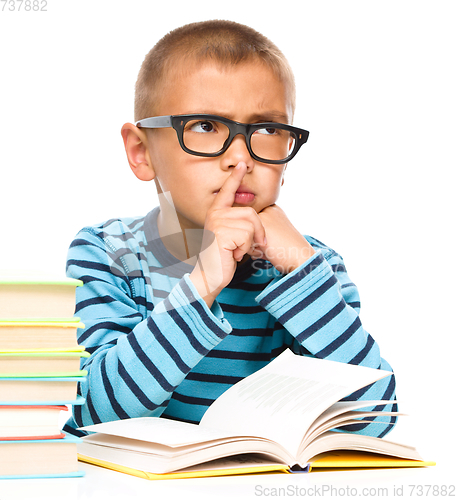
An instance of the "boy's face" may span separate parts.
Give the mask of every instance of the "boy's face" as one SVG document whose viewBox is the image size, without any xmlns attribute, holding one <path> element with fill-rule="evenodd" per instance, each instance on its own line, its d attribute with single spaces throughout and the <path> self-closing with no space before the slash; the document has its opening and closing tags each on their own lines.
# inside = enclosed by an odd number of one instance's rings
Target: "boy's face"
<svg viewBox="0 0 457 500">
<path fill-rule="evenodd" d="M 233 206 L 251 206 L 258 212 L 275 203 L 278 197 L 286 165 L 261 164 L 250 157 L 243 135 L 237 135 L 225 153 L 218 157 L 208 158 L 190 155 L 181 149 L 174 128 L 148 130 L 148 149 L 158 191 L 165 193 L 169 192 L 183 229 L 204 228 L 206 214 L 218 191 L 239 161 L 245 162 L 248 168 L 239 190 L 253 192 L 253 200 L 235 202 Z M 173 79 L 171 84 L 165 84 L 161 100 L 156 109 L 156 116 L 202 113 L 217 115 L 242 123 L 271 122 L 291 123 L 292 111 L 284 86 L 267 66 L 261 63 L 249 62 L 223 69 L 218 65 L 210 62 L 202 65 L 195 70 L 184 73 L 181 78 Z"/>
</svg>

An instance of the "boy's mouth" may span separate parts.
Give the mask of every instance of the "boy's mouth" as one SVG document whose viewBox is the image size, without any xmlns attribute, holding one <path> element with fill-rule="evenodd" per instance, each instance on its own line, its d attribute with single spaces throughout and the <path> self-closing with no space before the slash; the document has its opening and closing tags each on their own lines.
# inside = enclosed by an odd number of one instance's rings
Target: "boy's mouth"
<svg viewBox="0 0 457 500">
<path fill-rule="evenodd" d="M 240 185 L 235 194 L 235 198 L 234 203 L 244 204 L 248 204 L 255 200 L 255 194 L 248 188 L 246 186 Z M 216 194 L 219 193 L 219 189 L 212 194 Z"/>
<path fill-rule="evenodd" d="M 234 202 L 237 203 L 242 204 L 246 204 L 250 203 L 254 200 L 255 196 L 252 192 L 237 191 L 235 194 L 235 198 Z"/>
</svg>

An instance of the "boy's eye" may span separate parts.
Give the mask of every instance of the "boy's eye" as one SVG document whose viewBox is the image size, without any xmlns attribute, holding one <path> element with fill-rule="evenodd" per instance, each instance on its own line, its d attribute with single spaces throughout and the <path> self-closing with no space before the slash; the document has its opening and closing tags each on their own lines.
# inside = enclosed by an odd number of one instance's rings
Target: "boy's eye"
<svg viewBox="0 0 457 500">
<path fill-rule="evenodd" d="M 280 133 L 280 130 L 275 128 L 263 128 L 256 130 L 256 134 L 257 133 L 265 135 L 276 135 Z"/>
<path fill-rule="evenodd" d="M 216 123 L 214 123 L 210 121 L 199 121 L 195 122 L 190 122 L 188 125 L 188 130 L 191 130 L 192 132 L 205 133 L 211 132 L 215 132 L 217 128 L 215 124 Z"/>
</svg>

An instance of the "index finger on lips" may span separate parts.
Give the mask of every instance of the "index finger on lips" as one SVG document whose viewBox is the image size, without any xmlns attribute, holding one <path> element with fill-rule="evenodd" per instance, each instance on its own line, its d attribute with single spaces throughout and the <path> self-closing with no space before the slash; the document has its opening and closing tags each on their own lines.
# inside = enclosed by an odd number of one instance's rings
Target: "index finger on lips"
<svg viewBox="0 0 457 500">
<path fill-rule="evenodd" d="M 241 184 L 243 178 L 245 174 L 247 169 L 247 165 L 243 162 L 239 162 L 235 168 L 232 171 L 229 177 L 225 181 L 216 195 L 211 207 L 213 209 L 228 208 L 232 207 L 235 200 L 235 195 L 237 190 Z"/>
</svg>

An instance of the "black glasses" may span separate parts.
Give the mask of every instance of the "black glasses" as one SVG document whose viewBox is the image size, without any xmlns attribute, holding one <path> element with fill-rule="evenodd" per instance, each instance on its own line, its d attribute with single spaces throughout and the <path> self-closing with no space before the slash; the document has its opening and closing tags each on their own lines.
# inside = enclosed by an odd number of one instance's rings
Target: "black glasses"
<svg viewBox="0 0 457 500">
<path fill-rule="evenodd" d="M 187 115 L 174 115 L 152 117 L 143 119 L 137 122 L 136 126 L 142 128 L 162 128 L 173 127 L 176 131 L 180 145 L 185 152 L 193 155 L 205 157 L 215 157 L 221 155 L 227 150 L 235 136 L 239 134 L 245 136 L 247 148 L 252 158 L 262 163 L 281 164 L 288 162 L 296 155 L 300 148 L 307 140 L 309 135 L 308 131 L 285 124 L 271 122 L 250 124 L 239 123 L 216 115 L 204 114 L 191 114 Z"/>
</svg>

